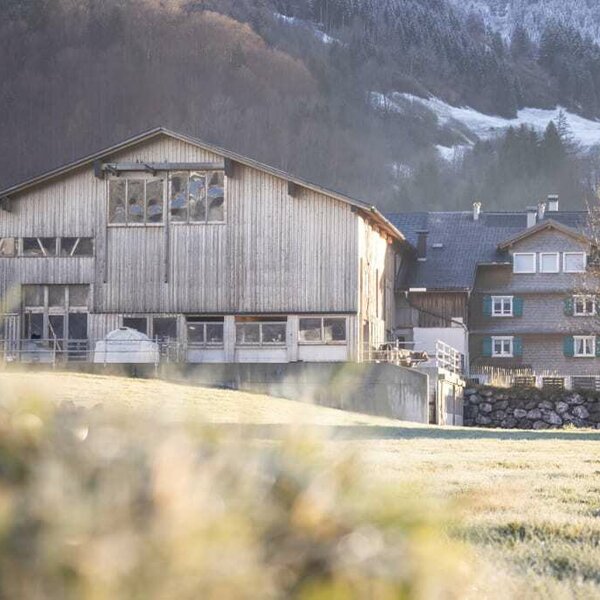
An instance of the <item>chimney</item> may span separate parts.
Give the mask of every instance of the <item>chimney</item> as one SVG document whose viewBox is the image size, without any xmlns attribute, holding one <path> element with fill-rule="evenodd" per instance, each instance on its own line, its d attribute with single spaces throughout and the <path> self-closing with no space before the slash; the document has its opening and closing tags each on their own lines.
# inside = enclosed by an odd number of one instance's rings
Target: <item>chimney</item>
<svg viewBox="0 0 600 600">
<path fill-rule="evenodd" d="M 427 240 L 429 232 L 426 230 L 417 231 L 417 259 L 420 261 L 425 261 L 427 254 Z"/>
<path fill-rule="evenodd" d="M 557 195 L 548 195 L 547 200 L 547 211 L 550 212 L 558 212 L 559 210 L 559 196 Z"/>
<path fill-rule="evenodd" d="M 541 222 L 544 218 L 545 213 L 546 209 L 546 205 L 545 201 L 542 201 L 538 203 L 537 207 L 537 211 L 538 221 L 540 221 Z"/>
<path fill-rule="evenodd" d="M 481 202 L 474 202 L 473 205 L 473 219 L 474 221 L 478 221 L 480 216 L 481 208 Z"/>
<path fill-rule="evenodd" d="M 538 211 L 537 207 L 533 207 L 529 206 L 531 207 L 527 207 L 527 228 L 530 228 L 536 225 L 537 219 Z"/>
</svg>

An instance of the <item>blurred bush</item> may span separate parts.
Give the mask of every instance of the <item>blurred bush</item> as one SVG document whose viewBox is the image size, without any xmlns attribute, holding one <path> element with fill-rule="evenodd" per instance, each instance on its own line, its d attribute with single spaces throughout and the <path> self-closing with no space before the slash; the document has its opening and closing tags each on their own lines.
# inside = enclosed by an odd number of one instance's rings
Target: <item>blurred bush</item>
<svg viewBox="0 0 600 600">
<path fill-rule="evenodd" d="M 97 408 L 88 411 L 65 403 L 57 407 L 36 398 L 15 404 L 4 398 L 0 410 L 0 598 L 109 600 L 124 599 L 337 598 L 461 598 L 470 575 L 462 548 L 446 537 L 447 522 L 436 508 L 408 489 L 369 488 L 352 458 L 332 459 L 319 443 L 295 435 L 274 443 L 244 437 L 243 428 L 225 433 L 219 429 L 168 424 L 147 417 L 116 414 Z"/>
</svg>

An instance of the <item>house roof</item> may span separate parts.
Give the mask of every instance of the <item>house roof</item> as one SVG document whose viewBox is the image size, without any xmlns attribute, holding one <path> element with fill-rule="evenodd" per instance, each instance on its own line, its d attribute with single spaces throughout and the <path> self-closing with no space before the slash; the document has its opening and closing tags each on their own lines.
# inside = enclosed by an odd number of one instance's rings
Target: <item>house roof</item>
<svg viewBox="0 0 600 600">
<path fill-rule="evenodd" d="M 532 231 L 527 229 L 527 212 L 491 212 L 481 213 L 478 220 L 474 220 L 472 211 L 464 212 L 400 213 L 386 215 L 406 236 L 409 242 L 416 246 L 418 231 L 428 231 L 427 254 L 426 261 L 417 261 L 408 277 L 408 287 L 442 290 L 467 291 L 473 288 L 477 267 L 481 265 L 500 265 L 509 263 L 508 254 L 498 247 L 515 237 Z M 549 213 L 540 224 L 542 229 L 545 223 L 552 222 L 554 227 L 568 228 L 579 236 L 585 228 L 587 221 L 587 213 L 561 211 Z"/>
<path fill-rule="evenodd" d="M 588 241 L 588 237 L 581 231 L 561 223 L 552 218 L 548 218 L 533 226 L 525 230 L 520 232 L 499 244 L 499 249 L 501 250 L 506 249 L 518 242 L 531 236 L 543 230 L 554 229 L 574 238 L 585 242 Z"/>
<path fill-rule="evenodd" d="M 255 160 L 187 135 L 178 133 L 162 127 L 157 127 L 129 138 L 115 145 L 103 149 L 72 162 L 29 179 L 0 191 L 0 198 L 11 198 L 29 189 L 92 164 L 97 160 L 104 158 L 159 136 L 167 136 L 193 145 L 222 156 L 249 167 L 257 169 L 300 186 L 325 195 L 350 205 L 365 215 L 398 240 L 402 242 L 408 243 L 403 233 L 386 217 L 375 207 L 369 204 L 303 179 Z"/>
</svg>

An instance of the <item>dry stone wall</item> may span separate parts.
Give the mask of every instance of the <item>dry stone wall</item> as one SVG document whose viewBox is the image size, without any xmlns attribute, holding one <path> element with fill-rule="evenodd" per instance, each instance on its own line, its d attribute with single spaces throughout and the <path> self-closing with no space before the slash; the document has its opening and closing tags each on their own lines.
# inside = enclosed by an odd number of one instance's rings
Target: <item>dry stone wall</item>
<svg viewBox="0 0 600 600">
<path fill-rule="evenodd" d="M 512 429 L 548 429 L 569 426 L 600 429 L 600 393 L 571 391 L 549 392 L 536 389 L 525 389 L 521 388 L 503 389 L 483 387 L 464 390 L 464 425 L 482 427 Z"/>
</svg>

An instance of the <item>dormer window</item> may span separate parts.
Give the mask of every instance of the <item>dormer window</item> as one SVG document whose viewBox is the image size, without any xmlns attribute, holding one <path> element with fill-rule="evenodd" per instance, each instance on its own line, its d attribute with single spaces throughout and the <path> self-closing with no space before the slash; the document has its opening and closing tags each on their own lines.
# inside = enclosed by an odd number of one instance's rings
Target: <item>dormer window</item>
<svg viewBox="0 0 600 600">
<path fill-rule="evenodd" d="M 513 273 L 536 273 L 536 253 L 513 253 Z"/>
<path fill-rule="evenodd" d="M 552 252 L 550 253 L 540 253 L 539 258 L 539 269 L 541 273 L 558 273 L 560 269 L 559 258 L 559 252 Z"/>
<path fill-rule="evenodd" d="M 563 271 L 566 273 L 580 273 L 585 272 L 586 264 L 586 254 L 583 252 L 564 252 L 563 255 Z"/>
</svg>

